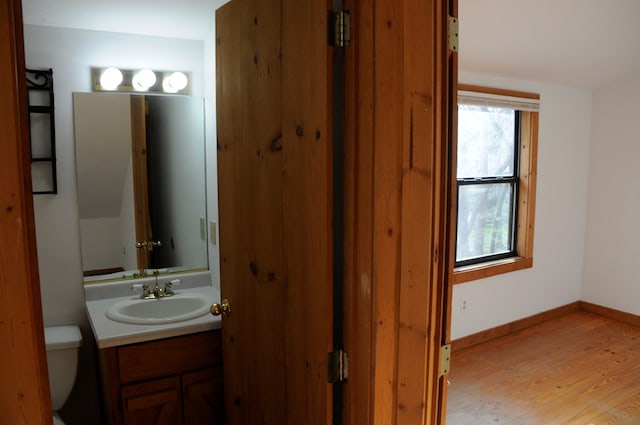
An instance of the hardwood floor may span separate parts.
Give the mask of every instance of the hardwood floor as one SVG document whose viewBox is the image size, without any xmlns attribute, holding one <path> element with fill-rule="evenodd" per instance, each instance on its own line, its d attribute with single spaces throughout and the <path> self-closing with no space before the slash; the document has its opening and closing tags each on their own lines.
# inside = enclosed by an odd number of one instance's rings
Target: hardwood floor
<svg viewBox="0 0 640 425">
<path fill-rule="evenodd" d="M 565 425 L 635 425 L 640 424 L 640 328 L 582 311 L 577 311 L 527 329 L 453 353 L 447 408 L 447 425 Z"/>
</svg>

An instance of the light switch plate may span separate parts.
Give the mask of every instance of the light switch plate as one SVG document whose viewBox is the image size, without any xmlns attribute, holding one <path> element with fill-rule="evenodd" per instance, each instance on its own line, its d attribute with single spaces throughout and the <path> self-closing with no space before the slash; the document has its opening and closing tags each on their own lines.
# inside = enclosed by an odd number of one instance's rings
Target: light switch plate
<svg viewBox="0 0 640 425">
<path fill-rule="evenodd" d="M 202 240 L 206 240 L 206 220 L 204 217 L 200 217 L 200 236 Z"/>
<path fill-rule="evenodd" d="M 217 240 L 216 235 L 217 237 L 216 226 L 216 222 L 214 221 L 210 221 L 209 224 L 210 243 L 217 246 Z"/>
</svg>

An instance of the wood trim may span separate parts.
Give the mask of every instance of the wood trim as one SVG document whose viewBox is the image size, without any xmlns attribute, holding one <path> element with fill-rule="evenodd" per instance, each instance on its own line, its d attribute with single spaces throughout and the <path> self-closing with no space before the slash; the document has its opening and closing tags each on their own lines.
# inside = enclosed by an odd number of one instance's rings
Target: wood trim
<svg viewBox="0 0 640 425">
<path fill-rule="evenodd" d="M 572 303 L 524 318 L 480 332 L 464 337 L 452 341 L 452 351 L 457 351 L 466 348 L 503 336 L 510 334 L 529 327 L 564 315 L 571 312 L 580 310 L 583 302 L 577 301 Z"/>
<path fill-rule="evenodd" d="M 490 87 L 486 87 L 477 85 L 458 83 L 458 91 L 469 91 L 474 92 L 491 94 L 504 96 L 517 97 L 528 99 L 540 99 L 540 95 L 535 93 L 526 92 L 513 90 Z"/>
<path fill-rule="evenodd" d="M 516 249 L 519 255 L 532 262 L 533 258 L 534 234 L 537 176 L 538 133 L 539 117 L 539 112 L 522 112 L 521 119 L 520 177 L 519 188 L 519 199 L 517 237 L 517 244 Z"/>
<path fill-rule="evenodd" d="M 112 268 L 101 269 L 89 270 L 83 271 L 83 276 L 86 277 L 95 276 L 105 274 L 111 274 L 113 273 L 124 272 L 124 269 L 121 267 L 114 267 Z"/>
<path fill-rule="evenodd" d="M 504 336 L 518 331 L 562 316 L 569 313 L 579 310 L 595 314 L 627 324 L 640 327 L 640 316 L 595 304 L 584 301 L 578 301 L 550 310 L 546 311 L 480 332 L 467 336 L 452 341 L 452 350 L 457 351 Z"/>
<path fill-rule="evenodd" d="M 447 267 L 442 270 L 445 283 L 444 291 L 443 344 L 451 344 L 451 328 L 453 289 L 452 271 L 455 260 L 455 216 L 453 212 L 457 210 L 456 181 L 454 170 L 456 170 L 456 162 L 458 119 L 457 94 L 458 88 L 458 53 L 454 51 L 448 51 L 446 60 L 448 67 L 448 121 L 448 147 L 449 151 L 446 160 L 448 180 L 446 184 L 448 188 L 448 203 L 450 207 L 448 213 L 448 222 L 442 226 L 441 231 L 446 232 L 447 245 L 442 248 L 445 255 Z M 435 424 L 446 425 L 446 414 L 448 403 L 448 392 L 449 378 L 446 374 L 439 384 L 447 387 L 440 391 L 440 397 L 438 401 L 438 419 Z M 448 16 L 458 18 L 458 0 L 448 1 Z"/>
<path fill-rule="evenodd" d="M 373 310 L 373 214 L 374 192 L 373 188 L 374 150 L 372 141 L 375 133 L 373 116 L 374 98 L 374 45 L 373 26 L 374 14 L 371 0 L 345 0 L 344 8 L 353 14 L 351 33 L 353 37 L 351 46 L 345 50 L 345 122 L 354 124 L 345 126 L 344 211 L 344 256 L 344 303 L 345 307 L 344 328 L 345 348 L 350 357 L 349 384 L 344 386 L 344 423 L 350 425 L 371 424 L 373 409 L 373 329 L 374 325 Z"/>
<path fill-rule="evenodd" d="M 373 346 L 371 350 L 372 364 L 370 387 L 360 381 L 351 391 L 372 389 L 370 424 L 434 424 L 442 422 L 441 399 L 446 386 L 438 375 L 439 349 L 444 338 L 447 261 L 449 172 L 448 145 L 450 78 L 446 34 L 448 1 L 425 2 L 417 0 L 393 1 L 361 2 L 357 5 L 367 16 L 354 39 L 367 40 L 374 47 L 359 45 L 361 57 L 355 58 L 362 73 L 355 76 L 359 92 L 354 104 L 371 113 L 374 119 L 361 115 L 354 131 L 354 155 L 372 152 L 372 159 L 356 160 L 355 189 L 358 201 L 354 214 L 356 224 L 351 231 L 360 231 L 359 222 L 371 226 L 361 230 L 371 236 L 372 252 L 360 245 L 358 269 L 351 276 L 352 293 L 365 311 L 369 298 L 360 288 L 371 288 Z M 352 238 L 359 243 L 362 233 Z M 353 318 L 355 323 L 370 319 Z"/>
<path fill-rule="evenodd" d="M 402 17 L 404 37 L 401 52 L 403 63 L 403 123 L 401 137 L 402 142 L 401 183 L 401 211 L 399 226 L 399 245 L 400 275 L 397 341 L 398 345 L 397 398 L 398 408 L 395 415 L 397 424 L 420 424 L 424 421 L 433 424 L 439 421 L 439 399 L 441 390 L 438 369 L 440 347 L 443 336 L 443 316 L 442 293 L 444 282 L 442 271 L 447 269 L 445 250 L 447 233 L 441 230 L 446 227 L 448 207 L 446 200 L 448 177 L 445 159 L 447 152 L 448 94 L 446 64 L 437 63 L 447 56 L 447 2 L 426 2 L 422 0 L 407 0 Z"/>
<path fill-rule="evenodd" d="M 602 316 L 624 323 L 640 327 L 640 316 L 606 307 L 584 301 L 579 302 L 581 310 L 592 313 Z"/>
<path fill-rule="evenodd" d="M 469 266 L 455 269 L 451 278 L 452 284 L 457 284 L 476 280 L 524 269 L 533 267 L 533 258 L 515 257 L 517 258 L 511 258 L 478 264 L 478 265 Z"/>
<path fill-rule="evenodd" d="M 373 425 L 396 424 L 398 350 L 400 271 L 401 266 L 399 253 L 401 208 L 401 151 L 403 140 L 403 92 L 402 21 L 403 3 L 398 1 L 395 5 L 390 1 L 375 1 L 373 6 L 374 20 L 372 29 L 374 36 L 374 74 L 372 83 L 374 94 L 373 124 L 374 128 L 373 140 L 374 150 L 373 179 L 372 184 L 375 191 L 373 195 L 373 304 L 374 332 L 373 361 L 375 370 L 373 378 Z"/>
<path fill-rule="evenodd" d="M 38 269 L 31 179 L 25 79 L 21 2 L 17 0 L 0 1 L 0 108 L 0 191 L 0 348 L 0 424 L 42 424 L 51 422 L 51 401 L 49 391 Z"/>
<path fill-rule="evenodd" d="M 444 343 L 448 344 L 451 340 L 451 307 L 453 296 L 453 269 L 455 262 L 456 238 L 456 222 L 457 200 L 456 192 L 457 184 L 456 180 L 457 158 L 458 111 L 457 98 L 457 94 L 459 86 L 458 77 L 458 52 L 449 52 L 447 59 L 449 68 L 449 112 L 448 127 L 449 135 L 448 176 L 449 200 L 448 224 L 445 229 L 448 233 L 448 244 L 446 248 L 448 266 L 446 272 L 446 299 L 445 336 Z M 455 0 L 449 2 L 449 16 L 458 18 L 458 2 Z M 442 404 L 446 407 L 446 399 Z"/>
<path fill-rule="evenodd" d="M 131 96 L 130 99 L 132 165 L 133 172 L 134 212 L 136 242 L 145 242 L 154 240 L 152 232 L 151 221 L 149 206 L 149 187 L 148 182 L 146 120 L 147 112 L 147 101 L 145 96 Z M 151 251 L 144 248 L 136 248 L 137 268 L 142 269 L 149 268 L 151 256 Z"/>
</svg>

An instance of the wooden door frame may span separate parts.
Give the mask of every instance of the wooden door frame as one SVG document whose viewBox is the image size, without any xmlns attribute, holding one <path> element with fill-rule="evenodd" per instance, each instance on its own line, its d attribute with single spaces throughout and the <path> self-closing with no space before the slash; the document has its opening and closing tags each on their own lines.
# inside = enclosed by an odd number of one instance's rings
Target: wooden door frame
<svg viewBox="0 0 640 425">
<path fill-rule="evenodd" d="M 38 271 L 33 204 L 31 192 L 30 160 L 27 115 L 23 31 L 23 25 L 20 0 L 10 0 L 0 2 L 0 118 L 0 340 L 0 423 L 15 424 L 38 424 L 51 423 L 52 411 L 49 389 Z"/>
<path fill-rule="evenodd" d="M 450 286 L 447 281 L 450 260 L 449 221 L 452 118 L 455 107 L 456 54 L 449 51 L 447 39 L 448 15 L 456 16 L 455 0 L 348 0 L 344 6 L 352 12 L 352 45 L 347 48 L 346 67 L 347 104 L 345 194 L 345 346 L 350 355 L 350 382 L 345 388 L 345 423 L 351 425 L 364 423 L 378 425 L 443 424 L 446 393 L 445 378 L 438 374 L 440 346 L 448 342 Z"/>
<path fill-rule="evenodd" d="M 131 142 L 132 157 L 134 204 L 134 217 L 136 244 L 153 241 L 153 235 L 151 225 L 149 202 L 147 160 L 147 133 L 146 120 L 147 102 L 145 96 L 130 96 L 131 112 Z M 141 270 L 149 268 L 151 255 L 151 251 L 145 247 L 141 248 L 136 247 L 137 268 Z"/>
</svg>

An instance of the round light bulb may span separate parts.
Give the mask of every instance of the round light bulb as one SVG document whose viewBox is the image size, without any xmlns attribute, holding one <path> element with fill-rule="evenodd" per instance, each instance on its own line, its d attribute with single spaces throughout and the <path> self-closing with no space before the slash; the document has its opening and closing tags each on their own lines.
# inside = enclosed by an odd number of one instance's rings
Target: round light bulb
<svg viewBox="0 0 640 425">
<path fill-rule="evenodd" d="M 175 93 L 187 87 L 188 83 L 188 78 L 184 73 L 180 72 L 174 72 L 163 80 L 163 91 L 170 93 Z"/>
<path fill-rule="evenodd" d="M 146 91 L 153 86 L 156 82 L 156 74 L 152 70 L 148 69 L 144 69 L 139 71 L 133 76 L 132 83 L 134 90 L 141 91 Z"/>
<path fill-rule="evenodd" d="M 122 72 L 118 69 L 113 67 L 109 67 L 103 72 L 100 77 L 100 84 L 104 90 L 114 90 L 123 82 L 123 77 Z"/>
</svg>

